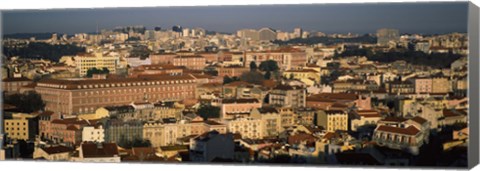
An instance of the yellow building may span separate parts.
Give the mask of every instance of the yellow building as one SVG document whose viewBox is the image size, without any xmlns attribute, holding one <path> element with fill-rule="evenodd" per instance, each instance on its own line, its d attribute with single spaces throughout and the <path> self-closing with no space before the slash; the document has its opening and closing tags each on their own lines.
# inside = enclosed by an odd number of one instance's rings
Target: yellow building
<svg viewBox="0 0 480 171">
<path fill-rule="evenodd" d="M 261 119 L 247 118 L 237 118 L 239 119 L 232 120 L 228 122 L 228 131 L 232 133 L 238 133 L 244 138 L 256 139 L 260 139 L 264 137 L 264 132 L 262 131 L 263 123 Z"/>
<path fill-rule="evenodd" d="M 317 126 L 321 126 L 326 130 L 329 132 L 334 132 L 338 130 L 348 131 L 348 115 L 345 111 L 341 110 L 327 110 L 323 111 L 319 111 L 318 115 L 317 116 Z"/>
<path fill-rule="evenodd" d="M 103 118 L 106 118 L 110 116 L 109 113 L 109 112 L 106 108 L 102 107 L 100 108 L 99 108 L 94 112 L 96 113 L 86 114 L 82 114 L 78 115 L 79 120 L 80 119 L 89 120 L 95 120 Z"/>
<path fill-rule="evenodd" d="M 450 86 L 450 82 L 448 78 L 449 77 L 440 76 L 438 77 L 433 77 L 432 80 L 432 93 L 448 93 L 450 90 L 451 84 Z"/>
<path fill-rule="evenodd" d="M 107 56 L 105 55 L 101 52 L 97 52 L 93 53 L 83 54 L 75 56 L 75 64 L 80 76 L 84 76 L 86 75 L 88 70 L 92 68 L 103 69 L 101 68 L 106 68 L 108 69 L 110 73 L 115 73 L 120 61 L 118 56 Z"/>
<path fill-rule="evenodd" d="M 321 79 L 320 72 L 313 69 L 303 69 L 299 70 L 288 70 L 282 73 L 285 78 L 292 79 L 297 79 L 303 82 L 308 83 L 314 82 L 315 83 L 319 83 Z"/>
<path fill-rule="evenodd" d="M 293 108 L 289 107 L 282 107 L 284 108 L 280 108 L 276 109 L 278 110 L 281 117 L 281 126 L 285 128 L 285 127 L 289 127 L 295 125 L 296 121 L 295 118 L 296 114 L 294 113 Z"/>
<path fill-rule="evenodd" d="M 250 114 L 251 117 L 256 119 L 260 119 L 263 125 L 260 130 L 263 132 L 263 136 L 268 136 L 266 137 L 272 136 L 276 136 L 281 132 L 283 131 L 282 124 L 281 116 L 278 111 L 277 109 L 268 107 L 264 107 L 260 108 L 253 108 Z"/>
<path fill-rule="evenodd" d="M 29 140 L 35 138 L 35 133 L 38 128 L 38 126 L 34 121 L 35 115 L 33 115 L 22 113 L 16 113 L 11 115 L 13 116 L 11 117 L 6 117 L 4 121 L 4 128 L 5 132 L 9 138 L 13 139 L 22 140 Z"/>
</svg>

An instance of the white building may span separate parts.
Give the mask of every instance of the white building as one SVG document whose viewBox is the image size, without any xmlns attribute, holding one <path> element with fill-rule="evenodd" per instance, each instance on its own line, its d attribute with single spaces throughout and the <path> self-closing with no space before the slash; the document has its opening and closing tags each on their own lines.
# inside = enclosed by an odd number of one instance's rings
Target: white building
<svg viewBox="0 0 480 171">
<path fill-rule="evenodd" d="M 150 58 L 142 59 L 139 57 L 128 57 L 127 59 L 126 57 L 127 64 L 131 67 L 137 67 L 143 65 L 151 65 L 151 60 Z"/>
<path fill-rule="evenodd" d="M 378 111 L 374 110 L 359 110 L 355 111 L 352 111 L 352 112 L 349 118 L 350 120 L 350 127 L 352 131 L 357 131 L 357 128 L 368 125 L 376 125 L 379 120 L 383 118 L 382 117 Z"/>
<path fill-rule="evenodd" d="M 71 158 L 70 157 L 74 150 L 71 148 L 64 146 L 53 146 L 55 147 L 36 148 L 35 148 L 33 156 L 34 159 L 43 158 L 48 161 L 67 161 Z"/>
<path fill-rule="evenodd" d="M 78 157 L 76 156 L 71 158 L 71 161 L 76 162 L 87 162 L 94 163 L 92 162 L 109 163 L 117 163 L 121 162 L 121 159 L 118 150 L 118 146 L 114 143 L 97 143 L 99 144 L 88 142 L 83 142 L 77 149 L 78 153 Z"/>
<path fill-rule="evenodd" d="M 374 132 L 373 140 L 380 146 L 385 146 L 392 149 L 403 150 L 410 153 L 415 155 L 419 154 L 420 148 L 423 144 L 428 144 L 429 140 L 429 128 L 430 122 L 425 119 L 421 117 L 415 117 L 407 120 L 403 119 L 396 119 L 394 120 L 386 118 L 386 119 L 380 121 L 376 128 Z"/>
<path fill-rule="evenodd" d="M 102 126 L 100 125 L 96 127 L 92 126 L 87 126 L 83 128 L 82 133 L 82 141 L 93 142 L 104 142 L 105 138 L 104 130 Z"/>
</svg>

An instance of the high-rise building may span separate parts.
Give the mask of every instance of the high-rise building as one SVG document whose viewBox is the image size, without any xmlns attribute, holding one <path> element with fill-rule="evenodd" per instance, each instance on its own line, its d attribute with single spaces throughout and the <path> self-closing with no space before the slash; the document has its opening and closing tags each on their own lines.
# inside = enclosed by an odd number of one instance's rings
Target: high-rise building
<svg viewBox="0 0 480 171">
<path fill-rule="evenodd" d="M 145 32 L 144 39 L 147 40 L 155 40 L 155 34 L 153 33 L 156 33 L 152 30 L 146 30 Z"/>
<path fill-rule="evenodd" d="M 383 28 L 378 30 L 377 31 L 377 44 L 384 46 L 384 45 L 388 45 L 389 42 L 393 41 L 397 41 L 400 39 L 399 30 L 395 29 L 391 29 Z"/>
<path fill-rule="evenodd" d="M 303 32 L 302 28 L 298 28 L 300 27 L 294 29 L 294 38 L 298 38 L 302 37 L 303 33 Z"/>
<path fill-rule="evenodd" d="M 237 36 L 241 38 L 248 39 L 256 41 L 260 39 L 259 36 L 258 31 L 253 29 L 244 29 L 237 31 Z"/>
<path fill-rule="evenodd" d="M 190 29 L 187 28 L 183 28 L 182 33 L 183 31 L 183 37 L 189 37 L 190 35 Z"/>
<path fill-rule="evenodd" d="M 259 39 L 259 40 L 264 41 L 268 41 L 275 40 L 277 36 L 277 35 L 276 31 L 270 28 L 263 28 L 258 31 Z"/>
</svg>

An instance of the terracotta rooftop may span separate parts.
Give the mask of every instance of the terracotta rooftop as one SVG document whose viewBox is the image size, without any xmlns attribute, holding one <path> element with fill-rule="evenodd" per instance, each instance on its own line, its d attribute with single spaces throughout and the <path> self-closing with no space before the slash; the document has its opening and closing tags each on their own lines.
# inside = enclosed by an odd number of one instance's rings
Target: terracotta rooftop
<svg viewBox="0 0 480 171">
<path fill-rule="evenodd" d="M 407 120 L 407 119 L 399 117 L 387 117 L 383 119 L 380 121 L 387 122 L 403 122 Z"/>
<path fill-rule="evenodd" d="M 395 133 L 409 135 L 416 135 L 421 131 L 416 128 L 417 127 L 411 126 L 410 126 L 406 128 L 395 127 L 383 125 L 382 125 L 377 128 L 377 131 L 381 131 Z"/>
<path fill-rule="evenodd" d="M 81 148 L 83 152 L 83 157 L 86 158 L 90 158 L 107 157 L 111 157 L 118 156 L 118 149 L 117 144 L 113 143 L 102 143 L 100 148 L 99 145 L 92 143 L 83 143 L 81 146 Z"/>
<path fill-rule="evenodd" d="M 171 146 L 162 146 L 159 148 L 163 151 L 176 151 L 183 150 L 187 150 L 189 149 L 189 145 L 173 145 Z"/>
<path fill-rule="evenodd" d="M 411 120 L 420 124 L 423 124 L 427 122 L 427 120 L 421 117 L 417 116 L 413 118 L 411 118 Z"/>
<path fill-rule="evenodd" d="M 11 82 L 26 81 L 33 81 L 29 79 L 24 77 L 19 77 L 21 78 L 5 78 L 1 81 L 6 82 Z"/>
<path fill-rule="evenodd" d="M 261 103 L 256 99 L 225 99 L 221 102 L 224 104 L 228 104 L 243 103 Z"/>
<path fill-rule="evenodd" d="M 274 108 L 270 107 L 264 107 L 256 109 L 262 114 L 271 113 L 278 113 L 278 110 Z"/>
<path fill-rule="evenodd" d="M 210 125 L 224 125 L 224 124 L 211 120 L 207 120 L 203 122 L 207 124 Z"/>
<path fill-rule="evenodd" d="M 321 98 L 326 99 L 343 100 L 356 100 L 358 97 L 358 95 L 350 93 L 321 93 L 319 94 L 318 94 L 310 96 L 311 97 Z"/>
<path fill-rule="evenodd" d="M 42 148 L 42 150 L 46 152 L 48 154 L 56 154 L 61 153 L 72 152 L 75 150 L 73 149 L 65 146 L 61 146 L 60 144 L 60 146 L 50 147 Z"/>
<path fill-rule="evenodd" d="M 181 55 L 174 57 L 176 58 L 205 58 L 203 56 L 197 55 L 182 55 L 180 56 Z"/>
<path fill-rule="evenodd" d="M 325 110 L 325 113 L 328 114 L 344 114 L 346 113 L 342 110 Z"/>
<path fill-rule="evenodd" d="M 97 89 L 104 87 L 112 87 L 112 85 L 115 87 L 123 87 L 128 86 L 126 83 L 134 83 L 129 86 L 138 86 L 142 85 L 143 86 L 153 83 L 157 83 L 162 80 L 163 84 L 171 83 L 169 84 L 176 84 L 175 81 L 185 81 L 189 80 L 194 81 L 193 77 L 189 75 L 172 76 L 168 75 L 164 75 L 155 77 L 133 78 L 118 78 L 96 79 L 90 79 L 72 80 L 52 79 L 48 79 L 42 80 L 38 82 L 37 87 L 44 87 L 62 89 L 83 89 L 81 88 L 89 89 L 93 89 L 93 88 Z"/>
<path fill-rule="evenodd" d="M 182 69 L 182 68 L 175 66 L 171 64 L 154 64 L 150 65 L 142 65 L 136 68 L 141 68 L 145 70 L 157 70 L 174 69 Z"/>
<path fill-rule="evenodd" d="M 274 90 L 301 90 L 302 88 L 298 86 L 282 85 L 276 85 L 278 86 L 274 87 Z"/>
<path fill-rule="evenodd" d="M 288 70 L 284 72 L 311 72 L 318 73 L 318 71 L 311 69 L 303 69 L 299 70 Z"/>
<path fill-rule="evenodd" d="M 88 122 L 85 120 L 77 120 L 77 118 L 73 118 L 69 119 L 56 119 L 52 121 L 52 123 L 59 124 L 67 124 L 65 125 L 71 124 L 86 125 L 88 125 Z"/>
<path fill-rule="evenodd" d="M 223 85 L 226 86 L 239 86 L 252 85 L 252 84 L 247 82 L 241 81 L 236 81 Z"/>
</svg>

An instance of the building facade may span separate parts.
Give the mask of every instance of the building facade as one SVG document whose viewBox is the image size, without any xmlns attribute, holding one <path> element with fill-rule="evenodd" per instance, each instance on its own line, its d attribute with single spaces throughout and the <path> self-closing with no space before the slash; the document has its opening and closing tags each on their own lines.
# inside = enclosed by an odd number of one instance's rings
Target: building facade
<svg viewBox="0 0 480 171">
<path fill-rule="evenodd" d="M 304 88 L 296 86 L 283 85 L 279 85 L 276 87 L 270 92 L 269 97 L 269 103 L 272 105 L 283 107 L 290 107 L 294 108 L 301 107 L 305 107 L 306 105 L 306 92 Z"/>
<path fill-rule="evenodd" d="M 196 80 L 189 75 L 184 75 L 180 76 L 163 76 L 144 78 L 121 78 L 89 80 L 85 79 L 79 80 L 61 80 L 53 79 L 40 81 L 34 89 L 41 95 L 46 105 L 46 110 L 50 110 L 59 113 L 69 115 L 74 115 L 86 113 L 92 113 L 98 108 L 106 106 L 125 105 L 139 101 L 149 101 L 153 102 L 162 101 L 176 101 L 195 98 L 196 88 Z"/>
</svg>

